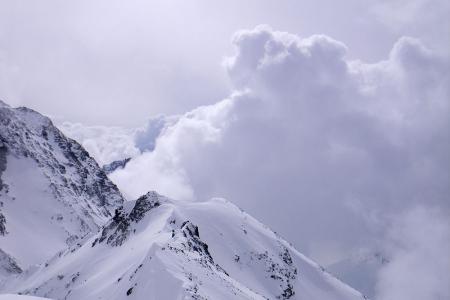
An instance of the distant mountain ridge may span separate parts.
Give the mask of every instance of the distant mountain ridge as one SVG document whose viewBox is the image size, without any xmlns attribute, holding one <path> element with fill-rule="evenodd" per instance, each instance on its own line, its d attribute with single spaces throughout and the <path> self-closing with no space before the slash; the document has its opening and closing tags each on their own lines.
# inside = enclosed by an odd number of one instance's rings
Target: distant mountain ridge
<svg viewBox="0 0 450 300">
<path fill-rule="evenodd" d="M 123 169 L 126 165 L 131 159 L 131 157 L 120 160 L 117 160 L 103 166 L 102 169 L 106 174 L 109 174 L 117 170 L 118 169 Z"/>
</svg>

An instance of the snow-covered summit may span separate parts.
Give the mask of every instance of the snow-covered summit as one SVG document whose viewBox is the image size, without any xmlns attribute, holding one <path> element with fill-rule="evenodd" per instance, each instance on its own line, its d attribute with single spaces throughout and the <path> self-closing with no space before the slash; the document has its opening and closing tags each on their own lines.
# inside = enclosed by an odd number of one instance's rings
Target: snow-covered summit
<svg viewBox="0 0 450 300">
<path fill-rule="evenodd" d="M 271 299 L 350 300 L 363 299 L 362 295 L 327 273 L 324 269 L 301 254 L 287 242 L 249 215 L 227 201 L 216 199 L 205 202 L 190 203 L 174 201 L 151 191 L 137 200 L 125 203 L 124 207 L 117 209 L 111 221 L 95 235 L 57 255 L 37 268 L 26 271 L 6 283 L 3 289 L 8 292 L 29 294 L 57 299 L 246 299 Z"/>
<path fill-rule="evenodd" d="M 53 255 L 55 251 L 65 248 L 87 234 L 94 233 L 109 220 L 115 209 L 123 203 L 123 198 L 117 188 L 84 149 L 76 142 L 65 137 L 52 123 L 50 119 L 26 107 L 12 108 L 2 102 L 0 106 L 0 251 L 22 269 L 41 262 Z"/>
</svg>

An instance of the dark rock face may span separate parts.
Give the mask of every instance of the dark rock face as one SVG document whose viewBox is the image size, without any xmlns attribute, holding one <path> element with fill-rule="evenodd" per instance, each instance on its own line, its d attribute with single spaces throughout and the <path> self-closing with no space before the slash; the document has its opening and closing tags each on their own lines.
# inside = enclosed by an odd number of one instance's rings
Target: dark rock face
<svg viewBox="0 0 450 300">
<path fill-rule="evenodd" d="M 220 265 L 215 262 L 209 250 L 208 244 L 201 240 L 198 226 L 194 224 L 189 220 L 182 222 L 180 227 L 173 227 L 172 234 L 172 241 L 167 244 L 162 250 L 170 250 L 180 255 L 184 255 L 189 260 L 195 261 L 202 266 L 210 270 L 215 270 L 221 272 L 227 276 L 229 275 Z M 171 225 L 175 225 L 177 222 L 170 222 Z"/>
<path fill-rule="evenodd" d="M 129 215 L 131 221 L 138 222 L 144 217 L 145 213 L 155 207 L 159 206 L 160 204 L 160 200 L 161 196 L 155 192 L 148 192 L 147 194 L 142 196 L 136 200 L 136 203 Z"/>
<path fill-rule="evenodd" d="M 9 255 L 2 250 L 0 248 L 0 276 L 3 272 L 4 273 L 3 275 L 17 274 L 22 273 L 22 270 L 14 259 Z"/>
<path fill-rule="evenodd" d="M 280 289 L 276 299 L 281 299 L 286 300 L 292 298 L 295 294 L 294 283 L 298 275 L 298 270 L 294 263 L 290 252 L 287 247 L 280 243 L 279 244 L 279 253 L 270 253 L 267 251 L 262 252 L 246 251 L 242 252 L 235 256 L 234 260 L 237 264 L 250 265 L 259 265 L 259 267 L 265 270 L 267 277 L 276 282 Z"/>
<path fill-rule="evenodd" d="M 7 150 L 5 144 L 0 139 L 0 191 L 4 190 L 3 189 L 2 174 L 6 169 L 6 158 Z M 2 202 L 0 202 L 0 235 L 4 235 L 7 233 L 6 228 L 6 219 L 1 210 Z"/>
<path fill-rule="evenodd" d="M 123 208 L 118 208 L 120 209 L 116 209 L 115 214 L 111 222 L 104 227 L 101 234 L 100 238 L 95 240 L 92 246 L 94 246 L 97 242 L 101 243 L 106 239 L 106 243 L 112 246 L 118 246 L 122 245 L 127 238 L 130 232 L 129 228 L 130 226 L 130 220 L 128 216 L 123 212 Z"/>
<path fill-rule="evenodd" d="M 6 219 L 2 213 L 0 209 L 0 235 L 2 236 L 6 234 L 7 233 L 6 228 Z"/>
<path fill-rule="evenodd" d="M 102 168 L 103 171 L 107 174 L 109 174 L 113 172 L 118 169 L 123 169 L 126 165 L 131 159 L 132 158 L 124 158 L 126 159 L 114 161 L 109 164 L 104 165 Z"/>
<path fill-rule="evenodd" d="M 75 141 L 64 136 L 52 123 L 50 119 L 28 108 L 13 108 L 3 105 L 0 109 L 0 191 L 3 186 L 1 175 L 6 167 L 6 154 L 19 158 L 28 158 L 34 160 L 38 167 L 49 182 L 49 187 L 52 191 L 54 196 L 68 207 L 74 207 L 74 201 L 83 203 L 87 210 L 73 212 L 83 218 L 87 215 L 92 215 L 98 218 L 106 220 L 112 215 L 114 209 L 122 205 L 123 199 L 118 189 L 108 178 L 95 161 L 83 147 Z M 95 230 L 98 228 L 90 228 Z"/>
<path fill-rule="evenodd" d="M 160 206 L 162 197 L 155 192 L 148 192 L 147 194 L 142 196 L 136 200 L 133 208 L 130 213 L 126 214 L 123 207 L 115 210 L 115 213 L 110 223 L 104 227 L 99 238 L 94 241 L 93 246 L 98 242 L 101 243 L 106 240 L 106 243 L 112 246 L 118 246 L 122 245 L 129 235 L 131 230 L 130 228 L 132 223 L 137 223 L 144 217 L 147 212 L 156 207 Z"/>
<path fill-rule="evenodd" d="M 208 249 L 208 245 L 201 240 L 200 238 L 199 231 L 198 227 L 189 221 L 187 221 L 182 224 L 181 229 L 182 232 L 184 237 L 187 238 L 187 246 L 188 250 L 197 252 L 202 256 L 206 257 L 207 259 L 210 263 L 214 263 L 213 259 Z"/>
<path fill-rule="evenodd" d="M 83 147 L 75 141 L 66 137 L 53 124 L 50 119 L 28 108 L 11 108 L 0 101 L 0 250 L 5 251 L 9 246 L 3 237 L 4 235 L 22 241 L 21 231 L 33 231 L 35 228 L 22 228 L 16 231 L 12 230 L 14 223 L 23 223 L 21 217 L 28 214 L 15 214 L 15 209 L 38 209 L 40 204 L 27 194 L 32 196 L 35 189 L 41 191 L 39 199 L 49 206 L 54 206 L 58 208 L 57 215 L 49 217 L 44 213 L 36 215 L 40 222 L 49 226 L 56 232 L 65 233 L 59 236 L 61 244 L 74 245 L 82 238 L 96 232 L 112 217 L 114 210 L 122 205 L 124 200 L 118 189 L 108 178 L 95 161 Z M 36 177 L 36 187 L 20 177 L 22 171 Z M 41 238 L 30 242 L 29 247 L 45 247 L 46 235 Z M 11 259 L 21 256 L 16 253 L 10 253 Z M 14 189 L 7 185 L 13 179 Z M 26 189 L 28 193 L 20 194 L 20 189 Z M 16 219 L 11 219 L 14 214 Z"/>
<path fill-rule="evenodd" d="M 101 170 L 97 164 L 84 148 L 75 141 L 67 138 L 58 130 L 53 132 L 55 140 L 63 151 L 64 155 L 69 162 L 69 166 L 75 168 L 80 177 L 78 192 L 98 200 L 98 205 L 103 206 L 113 205 L 113 206 L 120 204 L 124 201 L 121 198 L 117 200 L 117 195 L 120 195 L 120 193 L 115 185 L 110 182 L 105 173 Z M 61 175 L 66 173 L 66 166 L 58 164 L 57 169 Z"/>
<path fill-rule="evenodd" d="M 2 141 L 0 138 L 0 191 L 3 189 L 2 174 L 6 169 L 6 160 L 7 150 L 6 146 Z"/>
</svg>

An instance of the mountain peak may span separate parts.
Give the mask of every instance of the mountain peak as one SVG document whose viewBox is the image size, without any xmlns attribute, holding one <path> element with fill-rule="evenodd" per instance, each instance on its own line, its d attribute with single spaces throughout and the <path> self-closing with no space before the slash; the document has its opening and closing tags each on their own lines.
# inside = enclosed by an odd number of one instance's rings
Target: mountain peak
<svg viewBox="0 0 450 300">
<path fill-rule="evenodd" d="M 362 300 L 363 296 L 327 273 L 321 267 L 302 255 L 288 243 L 250 216 L 229 202 L 214 200 L 194 203 L 173 201 L 154 192 L 150 192 L 136 200 L 127 202 L 117 210 L 111 220 L 95 235 L 59 254 L 32 272 L 24 272 L 6 283 L 5 291 L 44 296 L 56 299 L 179 299 L 301 299 L 306 294 L 310 300 Z"/>
<path fill-rule="evenodd" d="M 65 248 L 88 234 L 95 232 L 108 221 L 115 209 L 123 204 L 123 197 L 117 188 L 107 177 L 94 160 L 78 143 L 65 137 L 53 124 L 49 118 L 25 107 L 13 108 L 3 103 L 0 107 L 0 249 L 10 254 L 22 269 L 42 261 L 53 254 L 47 249 L 52 246 L 56 251 Z M 31 254 L 27 249 L 32 246 L 35 253 Z"/>
</svg>

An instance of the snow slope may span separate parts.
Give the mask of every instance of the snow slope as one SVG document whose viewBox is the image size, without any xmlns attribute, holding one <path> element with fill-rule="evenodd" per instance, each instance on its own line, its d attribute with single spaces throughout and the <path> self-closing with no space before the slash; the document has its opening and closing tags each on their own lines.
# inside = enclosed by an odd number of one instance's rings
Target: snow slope
<svg viewBox="0 0 450 300">
<path fill-rule="evenodd" d="M 30 296 L 20 295 L 6 294 L 2 294 L 4 295 L 0 295 L 0 300 L 50 300 L 50 299 L 39 297 Z"/>
<path fill-rule="evenodd" d="M 52 123 L 49 119 L 28 108 L 12 108 L 0 101 L 0 280 L 11 273 L 16 273 L 34 264 L 40 263 L 53 255 L 57 251 L 77 242 L 81 237 L 95 232 L 109 220 L 115 208 L 123 204 L 123 198 L 116 187 L 83 148 L 76 142 L 65 137 Z M 11 268 L 12 263 L 17 267 Z"/>
<path fill-rule="evenodd" d="M 201 203 L 189 203 L 173 201 L 151 191 L 137 200 L 125 203 L 124 207 L 116 212 L 112 220 L 97 234 L 85 240 L 83 244 L 62 252 L 41 266 L 28 270 L 7 282 L 3 287 L 4 291 L 42 296 L 54 299 L 272 299 L 344 300 L 363 299 L 362 295 L 327 273 L 318 265 L 305 257 L 280 237 L 250 216 L 225 200 L 215 199 Z"/>
</svg>

